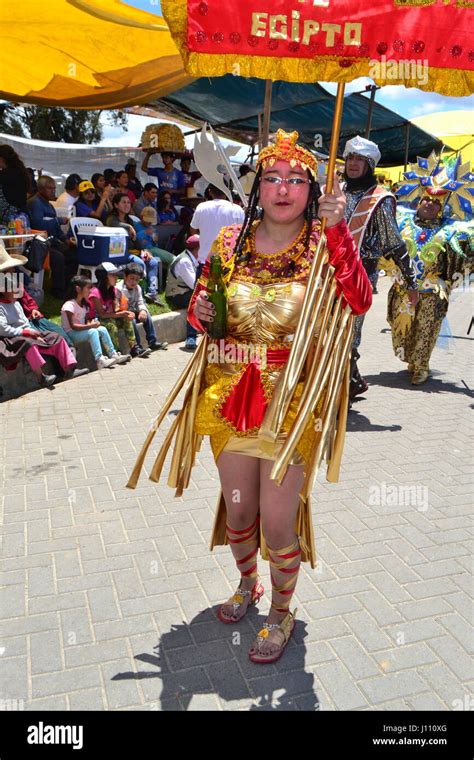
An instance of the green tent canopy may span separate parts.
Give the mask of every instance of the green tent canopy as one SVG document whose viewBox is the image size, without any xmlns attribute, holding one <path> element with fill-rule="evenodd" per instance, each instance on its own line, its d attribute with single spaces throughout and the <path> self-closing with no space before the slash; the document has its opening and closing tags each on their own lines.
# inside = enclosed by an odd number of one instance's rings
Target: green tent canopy
<svg viewBox="0 0 474 760">
<path fill-rule="evenodd" d="M 259 127 L 259 118 L 262 114 L 265 94 L 265 81 L 255 78 L 247 79 L 230 75 L 215 78 L 201 78 L 182 88 L 160 99 L 149 102 L 150 106 L 171 117 L 179 118 L 198 126 L 207 120 L 221 135 L 251 145 L 258 141 Z M 300 140 L 306 147 L 328 154 L 334 109 L 335 98 L 318 84 L 306 84 L 278 81 L 273 84 L 270 132 L 276 132 L 279 127 L 289 131 L 297 129 L 300 135 Z M 396 113 L 374 102 L 373 106 L 370 139 L 377 143 L 382 154 L 381 166 L 391 166 L 405 163 L 405 143 L 408 130 L 408 161 L 415 161 L 417 156 L 428 156 L 432 150 L 440 151 L 443 145 L 439 139 L 421 129 Z M 370 103 L 369 98 L 361 94 L 353 94 L 345 97 L 338 153 L 341 157 L 346 140 L 357 134 L 364 136 L 366 127 Z M 321 143 L 315 144 L 315 135 L 321 135 Z"/>
</svg>

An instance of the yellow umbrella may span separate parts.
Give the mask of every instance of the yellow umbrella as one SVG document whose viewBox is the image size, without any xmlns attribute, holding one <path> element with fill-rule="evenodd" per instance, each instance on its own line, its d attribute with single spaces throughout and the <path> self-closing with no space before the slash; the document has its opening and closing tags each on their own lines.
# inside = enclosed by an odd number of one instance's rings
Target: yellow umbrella
<svg viewBox="0 0 474 760">
<path fill-rule="evenodd" d="M 116 0 L 49 0 L 43 3 L 36 0 L 1 0 L 0 53 L 0 98 L 11 101 L 74 108 L 113 108 L 129 106 L 162 96 L 191 82 L 193 78 L 185 73 L 180 55 L 163 18 L 152 13 L 135 9 Z"/>
</svg>

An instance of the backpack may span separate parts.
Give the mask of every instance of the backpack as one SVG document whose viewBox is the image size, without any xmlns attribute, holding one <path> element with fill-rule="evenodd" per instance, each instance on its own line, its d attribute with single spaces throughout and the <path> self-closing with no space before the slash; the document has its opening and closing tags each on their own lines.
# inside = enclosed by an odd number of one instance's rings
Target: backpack
<svg viewBox="0 0 474 760">
<path fill-rule="evenodd" d="M 23 250 L 23 254 L 27 259 L 26 268 L 33 273 L 39 273 L 43 268 L 46 257 L 49 251 L 49 245 L 47 241 L 40 237 L 35 237 L 26 243 Z"/>
</svg>

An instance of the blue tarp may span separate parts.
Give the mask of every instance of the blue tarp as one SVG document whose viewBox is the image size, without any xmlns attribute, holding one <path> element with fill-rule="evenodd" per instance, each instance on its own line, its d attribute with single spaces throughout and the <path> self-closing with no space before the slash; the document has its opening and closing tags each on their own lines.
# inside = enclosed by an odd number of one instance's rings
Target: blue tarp
<svg viewBox="0 0 474 760">
<path fill-rule="evenodd" d="M 162 112 L 183 118 L 197 125 L 207 121 L 222 134 L 232 139 L 251 145 L 258 141 L 258 116 L 262 114 L 265 94 L 265 81 L 257 78 L 247 79 L 230 75 L 221 77 L 197 79 L 187 86 L 151 104 Z M 273 83 L 270 131 L 275 132 L 280 127 L 288 131 L 296 129 L 300 132 L 300 141 L 310 148 L 328 154 L 334 110 L 335 98 L 317 84 L 306 84 L 278 81 Z M 381 166 L 403 165 L 405 158 L 406 125 L 410 124 L 408 161 L 416 161 L 416 156 L 428 156 L 433 149 L 440 151 L 442 147 L 441 141 L 375 101 L 373 108 L 370 138 L 378 144 L 382 154 Z M 364 136 L 369 108 L 369 98 L 361 94 L 352 94 L 345 98 L 338 155 L 342 156 L 345 141 L 357 134 Z M 315 145 L 315 135 L 322 135 L 322 146 Z"/>
</svg>

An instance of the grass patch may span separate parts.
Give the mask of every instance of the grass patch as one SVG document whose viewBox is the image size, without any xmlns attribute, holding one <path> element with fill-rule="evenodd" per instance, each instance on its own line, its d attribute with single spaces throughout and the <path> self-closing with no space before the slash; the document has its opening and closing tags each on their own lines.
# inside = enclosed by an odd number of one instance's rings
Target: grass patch
<svg viewBox="0 0 474 760">
<path fill-rule="evenodd" d="M 61 308 L 63 304 L 63 301 L 54 297 L 51 292 L 51 282 L 50 278 L 45 276 L 44 281 L 44 299 L 40 309 L 43 314 L 46 317 L 54 323 L 61 324 Z M 159 315 L 173 311 L 172 307 L 169 304 L 164 293 L 160 294 L 166 306 L 161 306 L 153 304 L 147 303 L 147 308 L 151 316 Z"/>
<path fill-rule="evenodd" d="M 61 324 L 61 316 L 60 314 L 63 301 L 54 297 L 49 289 L 49 283 L 44 282 L 44 299 L 42 304 L 40 307 L 41 312 L 51 321 L 57 324 Z"/>
<path fill-rule="evenodd" d="M 165 303 L 163 307 L 158 305 L 147 303 L 147 308 L 152 316 L 168 313 L 174 310 L 169 304 L 163 292 L 160 295 Z"/>
</svg>

